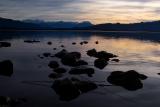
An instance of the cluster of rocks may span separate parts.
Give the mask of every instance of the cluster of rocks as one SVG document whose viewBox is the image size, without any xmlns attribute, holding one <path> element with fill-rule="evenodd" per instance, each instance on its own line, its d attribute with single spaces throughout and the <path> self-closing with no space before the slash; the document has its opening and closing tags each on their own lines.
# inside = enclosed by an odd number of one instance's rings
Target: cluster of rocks
<svg viewBox="0 0 160 107">
<path fill-rule="evenodd" d="M 116 71 L 112 72 L 108 78 L 107 77 L 108 82 L 115 85 L 124 87 L 125 89 L 133 91 L 139 89 L 141 89 L 143 87 L 143 83 L 140 81 L 143 80 L 147 79 L 147 76 L 142 74 L 140 74 L 134 70 L 130 70 L 126 72 L 120 71 Z"/>
<path fill-rule="evenodd" d="M 64 49 L 63 50 L 55 54 L 55 57 L 57 57 L 61 59 L 62 64 L 69 66 L 70 66 L 74 67 L 83 65 L 87 65 L 89 64 L 85 61 L 80 59 L 81 57 L 81 53 L 77 52 L 69 52 Z"/>
<path fill-rule="evenodd" d="M 93 90 L 97 88 L 97 85 L 95 83 L 88 81 L 80 81 L 79 79 L 75 78 L 70 78 L 72 79 L 66 78 L 65 79 L 59 80 L 55 80 L 52 86 L 52 87 L 57 94 L 59 95 L 60 99 L 61 100 L 65 101 L 69 101 L 74 99 L 78 97 L 81 94 L 86 93 Z"/>
<path fill-rule="evenodd" d="M 3 47 L 11 47 L 11 43 L 7 42 L 0 42 L 0 48 Z"/>
<path fill-rule="evenodd" d="M 108 60 L 109 62 L 110 58 L 118 57 L 118 56 L 111 53 L 109 53 L 105 51 L 101 51 L 97 52 L 96 49 L 90 49 L 92 50 L 88 50 L 87 53 L 88 56 L 97 58 L 94 62 L 94 66 L 100 69 L 102 69 L 106 66 L 108 65 Z M 120 60 L 116 59 L 118 60 L 114 59 L 114 61 L 118 62 Z"/>
</svg>

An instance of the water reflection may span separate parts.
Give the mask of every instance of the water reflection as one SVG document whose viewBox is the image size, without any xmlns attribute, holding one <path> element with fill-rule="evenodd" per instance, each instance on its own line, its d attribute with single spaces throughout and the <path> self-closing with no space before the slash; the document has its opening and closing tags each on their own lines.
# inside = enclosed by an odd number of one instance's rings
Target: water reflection
<svg viewBox="0 0 160 107">
<path fill-rule="evenodd" d="M 160 81 L 157 80 L 155 84 L 153 77 L 158 78 L 160 77 L 156 74 L 160 71 L 159 67 L 160 57 L 159 59 L 160 49 L 159 38 L 158 34 L 135 34 L 137 33 L 129 34 L 125 34 L 107 33 L 85 32 L 19 32 L 5 33 L 0 32 L 0 37 L 1 41 L 6 41 L 11 43 L 13 45 L 9 48 L 0 48 L 0 57 L 1 61 L 9 59 L 14 63 L 14 74 L 10 78 L 6 78 L 0 77 L 1 88 L 0 95 L 9 95 L 21 97 L 28 96 L 28 98 L 32 98 L 33 101 L 38 102 L 40 106 L 44 104 L 60 106 L 65 106 L 61 101 L 57 100 L 57 94 L 61 100 L 71 101 L 70 107 L 80 105 L 85 107 L 87 102 L 87 106 L 100 106 L 95 102 L 103 103 L 102 107 L 105 107 L 108 103 L 106 105 L 106 99 L 112 104 L 109 106 L 116 106 L 115 100 L 120 103 L 123 99 L 113 94 L 119 94 L 127 99 L 135 98 L 136 99 L 143 99 L 147 95 L 152 97 L 147 99 L 153 100 L 153 96 L 146 91 L 150 90 L 154 91 L 159 85 Z M 74 75 L 77 78 L 75 79 L 69 77 L 74 76 L 69 73 L 72 67 L 61 64 L 61 59 L 54 57 L 54 54 L 60 51 L 64 48 L 70 52 L 81 52 L 81 61 L 86 61 L 87 63 L 85 66 L 93 68 L 95 71 L 92 70 L 93 77 L 82 74 Z M 133 87 L 129 82 L 129 88 L 119 85 L 123 88 L 113 86 L 109 87 L 97 87 L 100 81 L 104 81 L 101 85 L 105 86 L 110 85 L 106 80 L 107 77 L 110 76 L 110 72 L 119 70 L 122 71 L 127 71 L 132 69 L 137 71 L 141 74 L 143 74 L 149 77 L 146 81 L 142 82 L 140 78 L 136 79 L 136 83 Z M 94 48 L 98 51 L 106 51 L 114 54 L 119 56 L 117 60 L 113 61 L 108 61 L 107 65 L 101 70 L 93 67 L 95 59 L 94 57 L 89 57 L 86 53 L 86 51 Z M 34 85 L 28 85 L 21 82 L 22 81 L 44 81 L 49 81 L 44 84 L 45 88 Z M 66 71 L 57 70 L 57 68 L 53 70 L 48 67 L 49 62 L 54 60 L 57 61 L 61 68 L 65 68 Z M 49 77 L 53 77 L 57 76 L 54 73 L 62 75 L 59 78 L 53 79 L 48 78 L 48 75 L 51 74 Z M 119 105 L 126 107 L 131 106 L 127 101 L 123 101 L 126 102 Z M 41 41 L 37 43 L 29 43 L 23 42 L 26 40 L 32 40 L 30 42 Z M 100 91 L 96 93 L 103 93 L 105 89 L 106 94 L 95 94 L 95 91 Z M 124 89 L 133 90 L 137 90 L 133 92 L 129 92 Z M 151 89 L 151 87 L 154 82 L 155 89 Z M 156 99 L 159 98 L 158 92 L 153 95 L 157 95 Z M 83 41 L 83 45 L 79 44 Z M 128 81 L 126 77 L 124 81 Z M 140 92 L 144 93 L 140 96 Z M 88 102 L 92 100 L 92 104 Z M 12 91 L 8 90 L 12 88 Z M 30 106 L 34 103 L 32 103 L 28 106 Z M 60 47 L 63 45 L 65 47 Z M 139 100 L 135 102 L 142 101 Z M 52 89 L 49 88 L 52 86 Z M 48 56 L 48 52 L 50 55 Z M 47 55 L 48 57 L 44 57 Z M 72 103 L 73 99 L 75 99 Z M 73 104 L 75 100 L 75 104 Z"/>
</svg>

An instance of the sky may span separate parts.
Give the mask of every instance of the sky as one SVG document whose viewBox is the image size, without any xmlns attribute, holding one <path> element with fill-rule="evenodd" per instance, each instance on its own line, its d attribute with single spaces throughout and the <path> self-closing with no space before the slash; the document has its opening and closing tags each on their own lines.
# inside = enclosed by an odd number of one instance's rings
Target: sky
<svg viewBox="0 0 160 107">
<path fill-rule="evenodd" d="M 39 19 L 49 21 L 79 21 L 77 22 L 85 21 L 89 21 L 95 24 L 104 23 L 133 23 L 137 22 L 146 21 L 160 20 L 160 0 L 0 0 L 0 17 L 15 19 L 21 20 L 26 19 Z"/>
</svg>

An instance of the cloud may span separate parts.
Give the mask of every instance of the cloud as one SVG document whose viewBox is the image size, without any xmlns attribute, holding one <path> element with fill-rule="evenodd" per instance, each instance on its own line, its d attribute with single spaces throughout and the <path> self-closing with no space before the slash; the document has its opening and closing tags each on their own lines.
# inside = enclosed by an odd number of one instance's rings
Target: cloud
<svg viewBox="0 0 160 107">
<path fill-rule="evenodd" d="M 80 21 L 87 20 L 91 21 L 95 23 L 114 22 L 134 22 L 146 20 L 156 20 L 160 19 L 159 11 L 160 9 L 160 5 L 159 7 L 160 1 L 158 0 L 0 0 L 0 16 L 3 17 L 18 19 L 30 19 L 28 18 L 35 19 L 54 20 L 75 21 Z"/>
</svg>

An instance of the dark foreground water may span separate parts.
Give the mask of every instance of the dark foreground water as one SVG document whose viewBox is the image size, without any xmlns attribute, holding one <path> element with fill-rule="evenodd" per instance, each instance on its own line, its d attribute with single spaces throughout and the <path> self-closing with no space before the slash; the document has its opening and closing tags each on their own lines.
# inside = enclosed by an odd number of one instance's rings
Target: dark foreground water
<svg viewBox="0 0 160 107">
<path fill-rule="evenodd" d="M 160 73 L 160 42 L 159 44 L 160 37 L 160 33 L 116 33 L 76 32 L 13 32 L 8 33 L 6 32 L 0 33 L 0 41 L 6 41 L 11 43 L 13 46 L 5 48 L 0 48 L 0 61 L 6 60 L 10 60 L 13 62 L 14 72 L 11 77 L 0 76 L 0 96 L 8 96 L 14 98 L 24 98 L 28 101 L 17 106 L 20 107 L 74 107 L 136 107 L 159 107 L 160 103 L 160 76 L 156 73 Z M 135 70 L 140 73 L 144 74 L 149 77 L 142 82 L 144 87 L 134 91 L 127 90 L 122 87 L 118 86 L 100 86 L 96 89 L 92 91 L 82 94 L 74 99 L 70 101 L 63 101 L 59 99 L 59 97 L 51 87 L 54 81 L 53 79 L 48 78 L 48 75 L 53 72 L 48 66 L 49 61 L 54 60 L 60 61 L 59 59 L 50 57 L 41 59 L 37 56 L 47 52 L 54 54 L 63 49 L 60 45 L 64 45 L 66 50 L 71 51 L 77 51 L 82 53 L 82 59 L 86 60 L 89 64 L 88 66 L 95 69 L 95 73 L 91 78 L 86 75 L 78 75 L 76 76 L 65 73 L 61 79 L 64 78 L 75 77 L 81 80 L 94 82 L 97 84 L 102 84 L 107 85 L 111 84 L 107 82 L 107 78 L 111 72 L 119 70 L 125 71 L 130 70 Z M 102 70 L 95 68 L 93 63 L 94 59 L 86 55 L 86 51 L 93 48 L 99 51 L 104 50 L 115 54 L 119 56 L 120 62 L 109 62 L 109 65 Z M 25 43 L 24 40 L 39 40 L 39 43 Z M 90 42 L 85 45 L 80 45 L 79 43 L 84 40 Z M 52 42 L 52 46 L 47 44 L 48 40 Z M 64 66 L 68 71 L 71 67 Z M 94 44 L 98 40 L 100 44 Z M 72 45 L 72 42 L 76 42 L 76 45 Z M 57 48 L 57 50 L 53 50 L 53 48 Z"/>
</svg>

